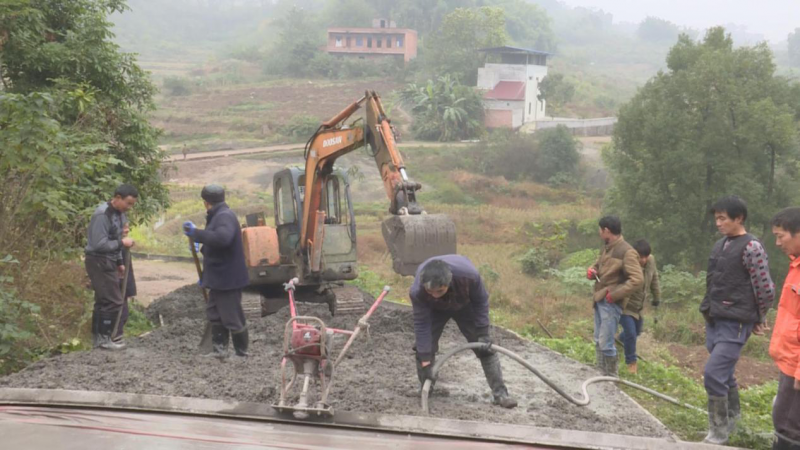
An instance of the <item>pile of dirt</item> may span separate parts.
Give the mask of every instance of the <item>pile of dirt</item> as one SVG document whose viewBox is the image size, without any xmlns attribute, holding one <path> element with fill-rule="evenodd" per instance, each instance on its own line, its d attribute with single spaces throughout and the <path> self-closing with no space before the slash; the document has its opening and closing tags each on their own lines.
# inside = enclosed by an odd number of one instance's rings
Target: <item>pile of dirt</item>
<svg viewBox="0 0 800 450">
<path fill-rule="evenodd" d="M 195 285 L 187 285 L 154 302 L 147 313 L 157 324 L 159 319 L 165 324 L 144 337 L 128 340 L 128 350 L 116 353 L 97 350 L 67 354 L 37 362 L 21 372 L 0 379 L 1 387 L 85 390 L 120 392 L 271 403 L 277 402 L 283 332 L 289 313 L 287 308 L 249 324 L 251 336 L 251 357 L 246 360 L 232 358 L 223 362 L 199 355 L 197 347 L 204 324 L 202 296 Z M 491 396 L 478 359 L 470 352 L 463 352 L 451 359 L 443 368 L 431 401 L 431 413 L 435 417 L 605 432 L 656 437 L 670 434 L 660 423 L 612 385 L 602 384 L 591 389 L 592 403 L 587 407 L 577 407 L 567 402 L 524 368 L 507 358 L 502 359 L 505 379 L 511 394 L 519 400 L 520 406 L 510 411 L 491 405 Z M 414 341 L 412 313 L 408 308 L 387 304 L 380 307 L 370 321 L 370 333 L 359 338 L 337 370 L 330 400 L 335 409 L 388 414 L 419 415 L 421 410 L 412 349 Z M 500 329 L 492 329 L 495 342 L 521 355 L 576 397 L 582 381 L 598 374 L 595 370 Z M 356 318 L 330 317 L 326 305 L 301 304 L 298 308 L 302 314 L 320 317 L 330 327 L 353 329 Z M 439 343 L 444 351 L 465 342 L 451 321 Z M 334 350 L 337 354 L 345 339 L 338 339 Z"/>
</svg>

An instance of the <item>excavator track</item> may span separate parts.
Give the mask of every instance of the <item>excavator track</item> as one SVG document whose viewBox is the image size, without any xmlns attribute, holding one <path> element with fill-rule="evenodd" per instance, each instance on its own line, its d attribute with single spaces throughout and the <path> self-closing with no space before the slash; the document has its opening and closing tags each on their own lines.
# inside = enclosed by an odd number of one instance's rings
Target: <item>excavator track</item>
<svg viewBox="0 0 800 450">
<path fill-rule="evenodd" d="M 253 321 L 262 318 L 262 307 L 261 298 L 258 293 L 246 291 L 242 293 L 242 308 L 247 321 Z"/>
<path fill-rule="evenodd" d="M 367 301 L 372 297 L 365 293 L 355 286 L 347 285 L 341 286 L 332 286 L 328 288 L 330 299 L 331 312 L 333 316 L 344 315 L 359 315 L 365 313 L 367 309 Z"/>
</svg>

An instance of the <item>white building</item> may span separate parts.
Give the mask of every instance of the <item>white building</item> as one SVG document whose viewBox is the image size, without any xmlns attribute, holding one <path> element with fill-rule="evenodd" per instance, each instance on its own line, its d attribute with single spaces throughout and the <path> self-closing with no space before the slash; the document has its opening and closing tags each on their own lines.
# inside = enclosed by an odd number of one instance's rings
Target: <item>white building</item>
<svg viewBox="0 0 800 450">
<path fill-rule="evenodd" d="M 529 49 L 504 46 L 479 50 L 488 54 L 500 56 L 500 63 L 488 63 L 478 70 L 477 88 L 487 91 L 484 95 L 484 105 L 486 110 L 485 121 L 486 128 L 506 128 L 517 129 L 524 124 L 544 119 L 546 102 L 538 100 L 539 84 L 547 74 L 546 60 L 550 53 Z"/>
</svg>

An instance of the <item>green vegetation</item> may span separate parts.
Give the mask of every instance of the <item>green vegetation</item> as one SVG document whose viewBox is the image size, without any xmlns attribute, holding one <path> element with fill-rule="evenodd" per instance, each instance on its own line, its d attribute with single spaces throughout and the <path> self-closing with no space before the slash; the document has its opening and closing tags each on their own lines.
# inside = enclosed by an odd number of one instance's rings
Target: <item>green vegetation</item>
<svg viewBox="0 0 800 450">
<path fill-rule="evenodd" d="M 424 85 L 410 84 L 401 94 L 401 101 L 411 106 L 414 117 L 413 130 L 419 138 L 427 140 L 449 141 L 474 138 L 480 136 L 483 131 L 483 105 L 480 95 L 473 89 L 463 85 L 458 81 L 448 75 L 443 75 L 434 81 L 430 80 Z"/>
<path fill-rule="evenodd" d="M 724 195 L 739 194 L 750 204 L 747 224 L 757 235 L 764 231 L 771 214 L 796 200 L 796 172 L 779 169 L 797 164 L 796 119 L 800 113 L 800 87 L 774 75 L 771 51 L 763 45 L 735 48 L 731 39 L 721 27 L 710 30 L 702 42 L 695 42 L 684 34 L 670 52 L 667 61 L 669 71 L 656 76 L 621 110 L 612 146 L 603 156 L 613 176 L 613 187 L 608 194 L 608 210 L 621 214 L 628 233 L 650 237 L 654 247 L 660 249 L 661 261 L 685 267 L 701 267 L 715 238 L 716 228 L 712 217 L 707 212 L 713 202 Z"/>
<path fill-rule="evenodd" d="M 2 353 L 14 356 L 2 362 L 1 372 L 17 366 L 29 358 L 63 342 L 71 342 L 83 316 L 82 288 L 75 286 L 81 277 L 58 279 L 51 284 L 38 282 L 50 272 L 69 271 L 83 242 L 83 235 L 89 215 L 100 202 L 107 200 L 119 182 L 136 184 L 140 192 L 136 218 L 142 221 L 167 202 L 166 191 L 159 181 L 162 153 L 155 144 L 159 132 L 148 124 L 147 115 L 152 111 L 155 88 L 130 54 L 122 53 L 110 39 L 108 14 L 125 10 L 124 2 L 113 0 L 79 0 L 68 2 L 42 0 L 4 2 L 0 8 L 0 30 L 4 30 L 0 52 L 0 167 L 0 246 L 4 260 L 0 304 L 3 318 Z M 73 295 L 71 300 L 58 300 L 63 295 Z"/>
</svg>

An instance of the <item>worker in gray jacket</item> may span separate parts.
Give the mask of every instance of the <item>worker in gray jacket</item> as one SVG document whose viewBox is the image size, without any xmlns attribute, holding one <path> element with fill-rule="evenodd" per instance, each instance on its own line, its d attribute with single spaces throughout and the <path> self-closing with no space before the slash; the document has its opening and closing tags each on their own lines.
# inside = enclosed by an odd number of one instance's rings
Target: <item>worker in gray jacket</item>
<svg viewBox="0 0 800 450">
<path fill-rule="evenodd" d="M 114 342 L 113 338 L 116 333 L 114 329 L 117 317 L 124 304 L 124 297 L 120 287 L 120 279 L 125 275 L 125 268 L 122 249 L 130 249 L 134 244 L 134 239 L 123 236 L 123 230 L 128 221 L 126 214 L 135 204 L 138 198 L 137 188 L 128 184 L 122 184 L 115 190 L 113 199 L 98 206 L 92 216 L 87 233 L 87 244 L 85 248 L 85 267 L 91 281 L 95 301 L 92 322 L 92 330 L 94 347 L 109 350 L 120 350 L 126 347 L 120 342 Z"/>
</svg>

